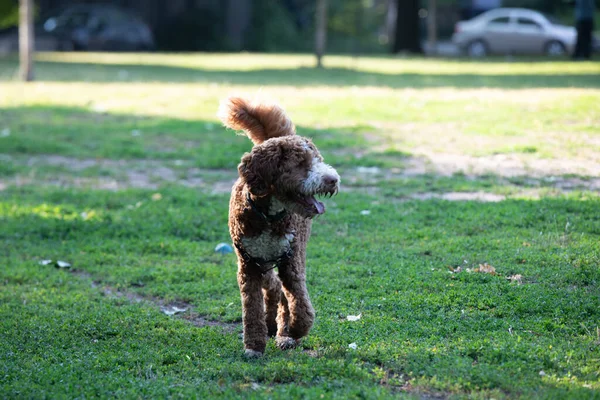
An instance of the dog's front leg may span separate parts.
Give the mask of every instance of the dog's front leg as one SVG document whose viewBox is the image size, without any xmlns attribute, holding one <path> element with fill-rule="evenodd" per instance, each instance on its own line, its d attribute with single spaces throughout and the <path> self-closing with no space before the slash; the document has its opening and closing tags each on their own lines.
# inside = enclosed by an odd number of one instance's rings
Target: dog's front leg
<svg viewBox="0 0 600 400">
<path fill-rule="evenodd" d="M 243 260 L 239 263 L 238 272 L 238 284 L 240 289 L 243 314 L 243 326 L 245 353 L 247 357 L 258 357 L 263 354 L 266 346 L 267 334 L 267 328 L 266 324 L 262 290 L 262 280 L 260 272 L 254 269 Z"/>
<path fill-rule="evenodd" d="M 301 338 L 307 335 L 313 325 L 315 313 L 309 298 L 305 280 L 305 268 L 302 260 L 295 258 L 291 263 L 284 268 L 280 268 L 279 274 L 283 287 L 283 292 L 285 296 L 287 304 L 287 314 L 284 309 L 282 313 L 280 320 L 284 322 L 287 316 L 287 335 L 296 342 Z M 285 340 L 278 338 L 278 345 L 281 341 L 280 347 L 290 347 L 289 341 L 285 344 Z"/>
</svg>

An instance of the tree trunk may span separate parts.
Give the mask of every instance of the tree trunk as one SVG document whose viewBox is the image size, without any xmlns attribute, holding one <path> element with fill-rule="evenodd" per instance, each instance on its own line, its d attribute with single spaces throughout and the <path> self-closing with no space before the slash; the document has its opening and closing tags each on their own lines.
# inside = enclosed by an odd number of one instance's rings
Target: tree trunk
<svg viewBox="0 0 600 400">
<path fill-rule="evenodd" d="M 33 7 L 33 0 L 20 0 L 19 7 L 19 42 L 20 70 L 19 75 L 21 80 L 26 81 L 32 81 L 34 77 L 33 72 L 33 62 L 32 60 L 34 48 Z"/>
<path fill-rule="evenodd" d="M 387 0 L 387 4 L 386 23 L 385 21 L 386 27 L 386 32 L 387 38 L 389 43 L 393 43 L 395 36 L 396 25 L 397 19 L 397 0 Z"/>
<path fill-rule="evenodd" d="M 317 60 L 317 67 L 322 68 L 323 66 L 322 61 L 325 51 L 327 35 L 327 0 L 317 0 L 316 17 L 315 47 L 315 53 Z"/>
<path fill-rule="evenodd" d="M 422 53 L 422 50 L 420 40 L 419 17 L 418 13 L 419 9 L 419 0 L 396 0 L 398 1 L 395 39 L 393 49 L 393 53 L 403 52 Z"/>
<path fill-rule="evenodd" d="M 437 1 L 435 0 L 428 0 L 427 30 L 428 44 L 429 50 L 431 55 L 437 55 L 437 19 L 436 15 Z"/>
<path fill-rule="evenodd" d="M 237 51 L 244 50 L 247 43 L 246 36 L 252 15 L 252 7 L 253 1 L 247 0 L 229 0 L 227 6 L 227 13 L 226 28 L 227 36 L 229 40 L 229 44 L 233 50 Z"/>
</svg>

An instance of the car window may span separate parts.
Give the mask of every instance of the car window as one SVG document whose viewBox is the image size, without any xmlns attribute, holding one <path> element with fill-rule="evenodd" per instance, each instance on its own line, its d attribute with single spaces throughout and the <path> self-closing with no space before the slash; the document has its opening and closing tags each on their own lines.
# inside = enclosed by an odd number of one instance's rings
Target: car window
<svg viewBox="0 0 600 400">
<path fill-rule="evenodd" d="M 510 20 L 510 17 L 506 16 L 502 16 L 504 17 L 497 17 L 492 19 L 488 21 L 488 25 L 504 25 L 509 24 Z"/>
<path fill-rule="evenodd" d="M 82 27 L 86 26 L 89 17 L 89 13 L 84 11 L 75 11 L 59 18 L 58 25 L 63 26 L 69 28 L 75 28 Z"/>
<path fill-rule="evenodd" d="M 109 9 L 105 10 L 104 15 L 105 19 L 109 21 L 113 24 L 125 24 L 130 23 L 131 17 L 130 19 L 129 15 L 118 10 L 112 9 Z"/>
<path fill-rule="evenodd" d="M 521 27 L 529 27 L 533 28 L 542 29 L 542 28 L 538 23 L 533 20 L 529 18 L 524 17 L 521 17 L 517 18 L 517 24 Z"/>
</svg>

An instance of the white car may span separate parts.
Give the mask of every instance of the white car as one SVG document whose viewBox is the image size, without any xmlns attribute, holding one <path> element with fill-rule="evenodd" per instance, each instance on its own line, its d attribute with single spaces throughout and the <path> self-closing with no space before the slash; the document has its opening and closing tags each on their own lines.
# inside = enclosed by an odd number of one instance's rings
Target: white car
<svg viewBox="0 0 600 400">
<path fill-rule="evenodd" d="M 552 56 L 561 56 L 572 53 L 575 46 L 577 35 L 575 28 L 563 25 L 553 18 L 536 11 L 518 8 L 498 8 L 486 12 L 468 21 L 461 21 L 456 24 L 452 40 L 463 52 L 472 57 L 481 57 L 491 54 L 544 54 Z"/>
</svg>

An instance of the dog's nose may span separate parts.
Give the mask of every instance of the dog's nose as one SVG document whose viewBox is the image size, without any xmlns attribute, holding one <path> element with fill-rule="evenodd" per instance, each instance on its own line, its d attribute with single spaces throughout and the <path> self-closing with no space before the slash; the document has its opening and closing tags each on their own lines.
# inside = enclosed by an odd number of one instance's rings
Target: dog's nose
<svg viewBox="0 0 600 400">
<path fill-rule="evenodd" d="M 331 186 L 337 185 L 338 179 L 336 176 L 332 175 L 326 175 L 323 177 L 323 181 L 326 185 Z"/>
</svg>

